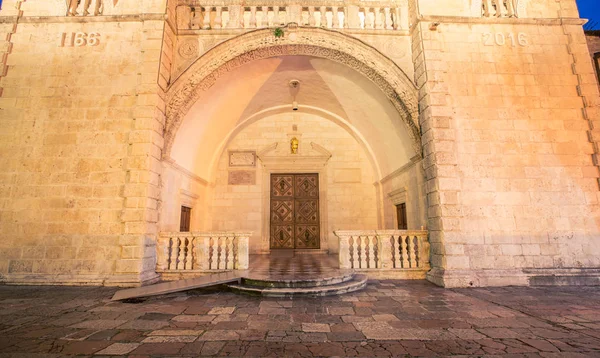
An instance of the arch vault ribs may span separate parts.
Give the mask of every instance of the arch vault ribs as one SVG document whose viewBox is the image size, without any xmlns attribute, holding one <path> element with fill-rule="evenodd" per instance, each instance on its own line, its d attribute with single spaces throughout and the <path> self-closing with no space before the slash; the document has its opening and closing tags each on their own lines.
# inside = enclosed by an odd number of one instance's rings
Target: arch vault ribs
<svg viewBox="0 0 600 358">
<path fill-rule="evenodd" d="M 224 42 L 208 52 L 188 68 L 174 83 L 168 91 L 167 98 L 164 157 L 169 157 L 175 135 L 183 119 L 194 103 L 223 75 L 249 62 L 272 57 L 291 55 L 305 55 L 328 59 L 347 66 L 362 74 L 376 84 L 401 115 L 412 142 L 412 146 L 416 153 L 421 153 L 421 140 L 418 125 L 418 107 L 417 90 L 406 74 L 390 60 L 375 49 L 356 39 L 338 32 L 311 28 L 297 28 L 294 42 L 285 38 L 275 38 L 269 29 L 259 30 L 244 34 Z"/>
</svg>

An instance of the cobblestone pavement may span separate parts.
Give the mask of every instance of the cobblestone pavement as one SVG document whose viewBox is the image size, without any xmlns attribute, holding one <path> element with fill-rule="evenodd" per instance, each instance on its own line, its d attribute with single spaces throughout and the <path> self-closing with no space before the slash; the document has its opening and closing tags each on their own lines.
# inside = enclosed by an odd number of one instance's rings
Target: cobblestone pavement
<svg viewBox="0 0 600 358">
<path fill-rule="evenodd" d="M 34 287 L 0 286 L 0 357 L 49 357 L 71 355 L 99 356 L 126 355 L 133 357 L 168 356 L 258 356 L 449 356 L 600 357 L 600 287 L 450 289 L 443 289 L 422 281 L 371 281 L 365 290 L 347 295 L 321 298 L 283 299 L 264 299 L 214 290 L 199 290 L 148 299 L 141 302 L 120 303 L 108 300 L 117 289 L 101 287 Z"/>
</svg>

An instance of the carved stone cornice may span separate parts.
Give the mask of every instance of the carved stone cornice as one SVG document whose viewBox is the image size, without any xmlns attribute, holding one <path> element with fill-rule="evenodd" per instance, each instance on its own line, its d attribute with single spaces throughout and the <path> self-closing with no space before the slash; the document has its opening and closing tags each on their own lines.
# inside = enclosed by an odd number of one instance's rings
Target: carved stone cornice
<svg viewBox="0 0 600 358">
<path fill-rule="evenodd" d="M 293 30 L 295 35 L 291 40 L 289 36 L 275 38 L 272 29 L 262 29 L 250 32 L 228 40 L 211 49 L 188 68 L 173 84 L 167 91 L 167 98 L 164 157 L 168 157 L 177 131 L 183 119 L 194 103 L 208 91 L 219 77 L 249 62 L 267 58 L 290 55 L 304 55 L 328 59 L 347 66 L 364 75 L 380 88 L 403 118 L 416 153 L 421 153 L 421 140 L 418 125 L 418 104 L 417 91 L 414 85 L 404 72 L 391 60 L 372 47 L 357 39 L 336 31 L 314 28 L 297 27 Z"/>
</svg>

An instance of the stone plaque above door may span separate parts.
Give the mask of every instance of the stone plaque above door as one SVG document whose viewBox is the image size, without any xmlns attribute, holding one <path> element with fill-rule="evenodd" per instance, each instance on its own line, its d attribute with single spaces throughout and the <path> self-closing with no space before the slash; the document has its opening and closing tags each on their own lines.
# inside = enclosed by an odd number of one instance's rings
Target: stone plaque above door
<svg viewBox="0 0 600 358">
<path fill-rule="evenodd" d="M 229 171 L 228 178 L 228 185 L 256 185 L 256 172 L 253 170 L 233 170 Z"/>
<path fill-rule="evenodd" d="M 256 163 L 256 151 L 229 151 L 229 167 L 255 167 Z"/>
</svg>

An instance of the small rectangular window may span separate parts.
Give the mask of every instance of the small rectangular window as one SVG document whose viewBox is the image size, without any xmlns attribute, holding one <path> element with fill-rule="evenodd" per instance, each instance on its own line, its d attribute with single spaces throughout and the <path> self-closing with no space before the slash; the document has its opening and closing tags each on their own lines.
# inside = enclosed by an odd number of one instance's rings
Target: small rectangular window
<svg viewBox="0 0 600 358">
<path fill-rule="evenodd" d="M 180 232 L 189 232 L 190 230 L 191 209 L 191 208 L 183 206 L 181 208 L 180 228 Z"/>
<path fill-rule="evenodd" d="M 397 214 L 398 230 L 407 230 L 408 225 L 407 224 L 407 220 L 406 205 L 405 203 L 396 204 Z"/>
</svg>

